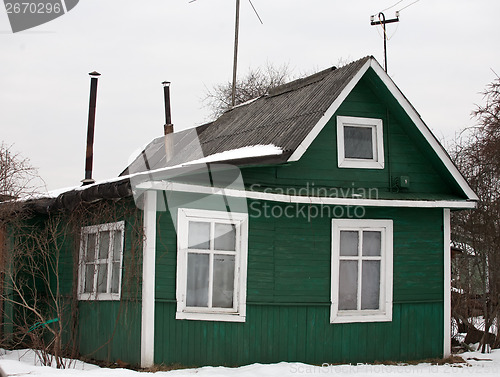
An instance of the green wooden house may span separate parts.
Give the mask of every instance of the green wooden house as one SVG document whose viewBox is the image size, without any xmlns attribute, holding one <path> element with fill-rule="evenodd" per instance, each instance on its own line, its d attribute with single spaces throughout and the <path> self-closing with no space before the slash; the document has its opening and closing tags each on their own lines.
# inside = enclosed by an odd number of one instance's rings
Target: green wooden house
<svg viewBox="0 0 500 377">
<path fill-rule="evenodd" d="M 141 272 L 135 301 L 122 291 L 122 277 L 127 268 L 128 239 L 130 218 L 125 216 L 114 222 L 87 224 L 81 231 L 77 294 L 79 299 L 78 338 L 79 352 L 99 358 L 150 366 L 154 364 L 209 365 L 237 365 L 294 361 L 312 364 L 412 360 L 450 355 L 450 210 L 474 208 L 477 197 L 410 103 L 373 57 L 366 57 L 340 68 L 332 68 L 273 89 L 269 94 L 229 110 L 214 122 L 153 140 L 119 178 L 61 194 L 52 205 L 67 207 L 74 202 L 114 198 L 142 208 L 144 233 Z"/>
</svg>

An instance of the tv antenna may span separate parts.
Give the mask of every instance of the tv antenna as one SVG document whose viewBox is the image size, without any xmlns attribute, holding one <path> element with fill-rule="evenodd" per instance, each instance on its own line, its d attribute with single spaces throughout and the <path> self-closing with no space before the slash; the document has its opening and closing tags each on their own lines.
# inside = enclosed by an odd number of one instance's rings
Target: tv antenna
<svg viewBox="0 0 500 377">
<path fill-rule="evenodd" d="M 379 12 L 378 15 L 378 21 L 375 21 L 375 15 L 371 15 L 370 17 L 371 25 L 373 26 L 378 25 L 382 25 L 384 37 L 384 67 L 386 74 L 387 72 L 387 39 L 386 24 L 391 23 L 399 22 L 399 17 L 400 11 L 396 11 L 395 16 L 397 18 L 391 19 L 386 19 L 386 18 L 383 12 Z"/>
<path fill-rule="evenodd" d="M 421 0 L 415 0 L 409 4 L 400 9 L 395 12 L 395 18 L 387 20 L 383 12 L 393 8 L 405 0 L 399 0 L 394 4 L 378 13 L 377 18 L 378 16 L 378 21 L 375 21 L 375 14 L 370 16 L 371 25 L 382 25 L 384 37 L 384 69 L 387 74 L 387 39 L 386 24 L 390 23 L 399 22 L 400 12 L 405 9 L 419 2 Z"/>
<path fill-rule="evenodd" d="M 239 25 L 240 4 L 240 0 L 236 0 L 235 28 L 234 48 L 233 65 L 232 89 L 231 100 L 231 107 L 235 107 L 236 91 L 236 87 L 237 65 L 238 47 Z M 248 0 L 254 12 L 259 20 L 261 24 L 264 24 L 259 14 L 256 9 L 251 0 Z M 197 0 L 190 0 L 189 3 L 195 2 Z"/>
</svg>

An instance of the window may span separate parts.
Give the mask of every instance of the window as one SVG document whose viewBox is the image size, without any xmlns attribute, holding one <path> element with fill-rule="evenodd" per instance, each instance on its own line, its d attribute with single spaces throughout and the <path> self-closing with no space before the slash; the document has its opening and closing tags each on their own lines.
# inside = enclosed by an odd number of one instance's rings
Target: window
<svg viewBox="0 0 500 377">
<path fill-rule="evenodd" d="M 246 277 L 248 230 L 248 222 L 246 214 L 202 210 L 184 209 L 179 209 L 178 216 L 178 233 L 177 237 L 178 247 L 177 278 L 177 319 L 184 319 L 244 322 L 246 313 Z"/>
<path fill-rule="evenodd" d="M 338 160 L 338 166 L 342 168 L 361 168 L 384 169 L 383 133 L 382 124 L 382 119 L 362 118 L 337 116 L 337 138 Z"/>
<path fill-rule="evenodd" d="M 81 238 L 79 276 L 79 299 L 82 300 L 94 299 L 99 300 L 119 300 L 121 291 L 121 278 L 124 238 L 124 221 L 99 225 L 82 227 Z"/>
<path fill-rule="evenodd" d="M 393 238 L 392 220 L 333 219 L 332 224 L 332 281 L 331 294 L 332 298 L 331 315 L 331 323 L 392 321 L 392 268 Z"/>
</svg>

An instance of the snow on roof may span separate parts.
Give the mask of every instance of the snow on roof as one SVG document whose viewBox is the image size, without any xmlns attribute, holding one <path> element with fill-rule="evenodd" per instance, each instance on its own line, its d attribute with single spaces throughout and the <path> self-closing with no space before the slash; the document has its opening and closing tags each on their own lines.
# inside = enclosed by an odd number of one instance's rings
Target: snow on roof
<svg viewBox="0 0 500 377">
<path fill-rule="evenodd" d="M 239 148 L 218 153 L 182 164 L 147 171 L 143 171 L 123 176 L 115 177 L 104 180 L 100 180 L 88 185 L 69 187 L 50 191 L 45 193 L 41 193 L 32 196 L 28 199 L 54 199 L 61 195 L 72 191 L 76 192 L 86 190 L 99 185 L 107 184 L 124 181 L 128 179 L 140 179 L 143 177 L 151 177 L 150 174 L 165 172 L 196 164 L 213 163 L 222 161 L 227 162 L 238 159 L 256 157 L 264 157 L 268 156 L 279 155 L 283 153 L 282 149 L 272 144 L 267 145 L 258 145 Z"/>
<path fill-rule="evenodd" d="M 205 163 L 223 161 L 227 161 L 245 158 L 270 156 L 283 154 L 283 150 L 273 144 L 267 145 L 257 145 L 244 147 L 230 150 L 218 153 L 199 159 L 190 161 L 179 166 L 184 166 L 199 163 Z"/>
</svg>

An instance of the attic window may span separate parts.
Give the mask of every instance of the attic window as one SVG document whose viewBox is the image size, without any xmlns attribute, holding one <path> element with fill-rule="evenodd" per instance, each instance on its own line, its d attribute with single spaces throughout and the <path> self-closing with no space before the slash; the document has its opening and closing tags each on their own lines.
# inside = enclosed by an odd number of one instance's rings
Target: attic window
<svg viewBox="0 0 500 377">
<path fill-rule="evenodd" d="M 382 119 L 350 117 L 337 116 L 337 133 L 338 167 L 343 168 L 360 168 L 383 169 L 384 165 L 383 136 Z"/>
</svg>

